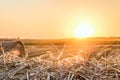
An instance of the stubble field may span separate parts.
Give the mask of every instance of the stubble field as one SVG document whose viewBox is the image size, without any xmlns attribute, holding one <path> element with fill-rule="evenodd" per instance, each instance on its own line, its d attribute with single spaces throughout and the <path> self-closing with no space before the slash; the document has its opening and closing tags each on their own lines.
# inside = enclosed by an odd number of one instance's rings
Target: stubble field
<svg viewBox="0 0 120 80">
<path fill-rule="evenodd" d="M 20 57 L 15 55 L 13 55 L 10 53 L 9 52 L 4 54 L 1 53 L 0 58 L 0 80 L 120 80 L 120 46 L 118 43 L 117 45 L 113 44 L 106 45 L 102 44 L 98 45 L 94 44 L 70 44 L 66 43 L 62 44 L 58 44 L 50 43 L 52 44 L 30 45 L 24 45 L 26 54 L 24 57 Z"/>
</svg>

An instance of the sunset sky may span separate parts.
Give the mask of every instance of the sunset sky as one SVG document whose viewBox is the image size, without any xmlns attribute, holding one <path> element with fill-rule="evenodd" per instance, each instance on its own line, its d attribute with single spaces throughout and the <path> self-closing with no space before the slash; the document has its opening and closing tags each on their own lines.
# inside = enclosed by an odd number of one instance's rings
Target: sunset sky
<svg viewBox="0 0 120 80">
<path fill-rule="evenodd" d="M 91 37 L 103 37 L 116 36 L 120 36 L 120 0 L 0 0 L 0 37 L 5 38 L 7 37 L 12 38 L 18 37 L 23 38 L 37 38 L 41 39 L 58 38 L 70 38 L 75 37 L 74 32 L 78 25 L 82 25 L 84 23 L 88 24 L 92 27 L 94 32 L 92 36 L 91 34 Z"/>
</svg>

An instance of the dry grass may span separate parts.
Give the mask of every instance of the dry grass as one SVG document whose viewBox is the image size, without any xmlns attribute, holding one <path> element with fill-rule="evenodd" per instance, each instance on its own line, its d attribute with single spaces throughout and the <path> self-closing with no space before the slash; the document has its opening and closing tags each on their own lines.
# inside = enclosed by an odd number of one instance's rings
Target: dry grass
<svg viewBox="0 0 120 80">
<path fill-rule="evenodd" d="M 43 59 L 42 56 L 40 56 L 29 58 L 22 57 L 22 58 L 11 54 L 9 53 L 1 54 L 0 57 L 0 80 L 120 80 L 120 52 L 119 47 L 112 46 L 104 47 L 100 47 L 92 50 L 80 52 L 75 55 L 71 56 L 72 57 L 60 58 L 65 54 L 63 54 L 66 45 L 63 46 L 62 50 L 60 50 L 54 45 L 59 54 L 58 56 L 53 55 L 53 54 L 54 53 L 50 52 L 46 55 L 50 57 L 49 58 Z"/>
</svg>

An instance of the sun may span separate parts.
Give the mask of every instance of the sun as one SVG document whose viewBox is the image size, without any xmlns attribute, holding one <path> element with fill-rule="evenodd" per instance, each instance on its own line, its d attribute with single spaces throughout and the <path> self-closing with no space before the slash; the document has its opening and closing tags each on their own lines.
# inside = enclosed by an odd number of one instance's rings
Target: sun
<svg viewBox="0 0 120 80">
<path fill-rule="evenodd" d="M 85 24 L 79 25 L 77 26 L 74 32 L 75 36 L 75 37 L 80 38 L 92 37 L 93 35 L 93 27 L 92 29 L 91 25 L 87 24 L 83 23 Z"/>
</svg>

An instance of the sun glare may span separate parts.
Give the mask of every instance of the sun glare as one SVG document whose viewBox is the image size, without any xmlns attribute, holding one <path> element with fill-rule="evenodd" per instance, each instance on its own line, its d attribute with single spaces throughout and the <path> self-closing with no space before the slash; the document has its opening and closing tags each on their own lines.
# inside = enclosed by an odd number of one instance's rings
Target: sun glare
<svg viewBox="0 0 120 80">
<path fill-rule="evenodd" d="M 93 35 L 93 31 L 92 27 L 88 24 L 84 24 L 77 26 L 74 33 L 76 35 L 74 36 L 78 38 L 82 38 L 91 37 Z"/>
</svg>

